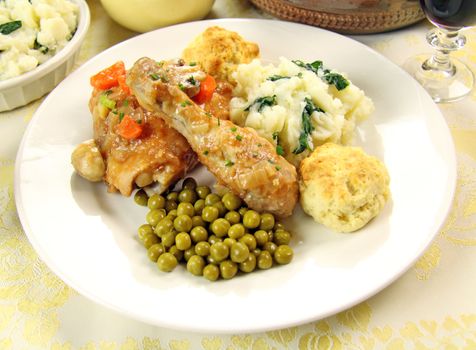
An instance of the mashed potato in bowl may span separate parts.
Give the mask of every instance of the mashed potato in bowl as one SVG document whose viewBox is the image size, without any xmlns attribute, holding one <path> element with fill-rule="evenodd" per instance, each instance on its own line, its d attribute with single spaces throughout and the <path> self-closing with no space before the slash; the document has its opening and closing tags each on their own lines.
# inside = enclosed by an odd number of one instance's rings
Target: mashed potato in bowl
<svg viewBox="0 0 476 350">
<path fill-rule="evenodd" d="M 239 125 L 253 128 L 262 136 L 276 144 L 278 153 L 297 166 L 301 160 L 308 156 L 315 147 L 328 142 L 347 144 L 352 139 L 356 123 L 368 117 L 375 110 L 372 101 L 346 77 L 338 72 L 326 69 L 320 61 L 309 63 L 294 61 L 281 57 L 277 66 L 272 64 L 264 65 L 258 58 L 247 64 L 240 64 L 233 76 L 236 85 L 233 98 L 230 105 L 232 120 Z"/>
<path fill-rule="evenodd" d="M 0 80 L 6 80 L 32 70 L 52 57 L 64 47 L 73 36 L 78 24 L 79 8 L 77 4 L 67 0 L 12 0 L 0 1 Z"/>
</svg>

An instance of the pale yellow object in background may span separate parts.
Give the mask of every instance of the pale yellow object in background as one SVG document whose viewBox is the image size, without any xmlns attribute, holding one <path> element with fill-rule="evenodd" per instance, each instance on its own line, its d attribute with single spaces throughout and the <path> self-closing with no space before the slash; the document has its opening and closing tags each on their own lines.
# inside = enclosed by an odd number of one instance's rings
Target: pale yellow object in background
<svg viewBox="0 0 476 350">
<path fill-rule="evenodd" d="M 158 28 L 182 22 L 197 20 L 201 19 L 206 16 L 214 4 L 214 0 L 114 0 L 100 0 L 103 6 L 111 18 L 123 26 L 134 31 L 141 32 L 146 32 Z"/>
</svg>

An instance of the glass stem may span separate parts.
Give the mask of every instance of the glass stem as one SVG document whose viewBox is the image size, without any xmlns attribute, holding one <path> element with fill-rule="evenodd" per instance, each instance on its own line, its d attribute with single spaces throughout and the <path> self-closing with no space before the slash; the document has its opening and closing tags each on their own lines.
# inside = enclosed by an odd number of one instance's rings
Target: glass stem
<svg viewBox="0 0 476 350">
<path fill-rule="evenodd" d="M 427 60 L 423 63 L 422 68 L 425 70 L 429 70 L 443 72 L 451 76 L 456 74 L 456 69 L 450 59 L 450 53 L 463 47 L 467 39 L 456 30 L 449 30 L 441 28 L 436 28 L 428 33 L 427 40 L 431 46 L 435 48 L 436 52 Z"/>
</svg>

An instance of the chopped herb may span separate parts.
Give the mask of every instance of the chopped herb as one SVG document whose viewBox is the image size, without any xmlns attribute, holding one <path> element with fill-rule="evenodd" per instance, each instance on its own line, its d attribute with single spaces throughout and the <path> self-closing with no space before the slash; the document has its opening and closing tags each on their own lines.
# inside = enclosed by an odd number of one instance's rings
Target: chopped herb
<svg viewBox="0 0 476 350">
<path fill-rule="evenodd" d="M 191 62 L 190 61 L 189 66 L 195 66 L 198 64 L 195 62 Z"/>
<path fill-rule="evenodd" d="M 118 111 L 116 110 L 112 110 L 112 113 L 116 115 L 118 114 Z"/>
<path fill-rule="evenodd" d="M 211 113 L 207 112 L 205 113 L 208 118 L 211 118 L 212 117 Z"/>
<path fill-rule="evenodd" d="M 209 154 L 209 150 L 205 150 L 203 153 L 204 155 L 208 155 Z"/>
<path fill-rule="evenodd" d="M 169 81 L 167 77 L 168 76 L 162 75 L 160 77 L 161 82 L 166 83 Z"/>
<path fill-rule="evenodd" d="M 123 119 L 125 114 L 123 113 L 125 112 L 120 112 L 119 115 L 119 121 L 123 121 L 121 120 Z"/>
<path fill-rule="evenodd" d="M 150 74 L 150 78 L 154 80 L 155 81 L 159 80 L 160 78 L 158 74 L 154 73 L 152 74 Z"/>
<path fill-rule="evenodd" d="M 275 166 L 275 169 L 278 171 L 282 170 L 281 169 L 281 167 L 279 166 Z"/>
<path fill-rule="evenodd" d="M 100 103 L 105 107 L 111 110 L 112 110 L 115 108 L 116 104 L 116 102 L 108 98 L 106 94 L 102 94 L 100 97 Z"/>
<path fill-rule="evenodd" d="M 137 121 L 136 119 L 137 124 L 142 124 L 142 119 L 138 119 Z"/>
<path fill-rule="evenodd" d="M 276 105 L 277 103 L 276 95 L 272 95 L 274 96 L 266 96 L 257 98 L 252 104 L 247 107 L 244 111 L 249 111 L 250 109 L 253 105 L 257 105 L 257 111 L 260 112 L 267 106 L 271 107 L 272 106 Z"/>
<path fill-rule="evenodd" d="M 305 63 L 299 60 L 293 60 L 292 62 L 302 68 L 306 69 L 315 73 L 316 74 L 318 74 L 319 69 L 322 69 L 323 63 L 323 62 L 318 60 L 311 63 Z"/>
<path fill-rule="evenodd" d="M 279 134 L 279 132 L 275 131 L 277 132 L 273 132 L 272 137 L 273 140 L 278 140 Z"/>
<path fill-rule="evenodd" d="M 233 132 L 236 132 L 237 130 L 237 128 L 236 127 L 232 127 L 230 130 Z"/>
<path fill-rule="evenodd" d="M 302 153 L 305 149 L 310 149 L 309 143 L 309 137 L 312 132 L 314 128 L 311 122 L 311 117 L 314 112 L 323 112 L 323 110 L 315 105 L 311 99 L 306 97 L 305 100 L 306 104 L 303 110 L 301 118 L 302 118 L 302 129 L 301 133 L 299 137 L 299 146 L 295 149 L 293 151 L 294 154 L 298 154 Z"/>
<path fill-rule="evenodd" d="M 105 93 L 104 94 L 107 96 L 109 96 L 112 92 L 112 90 L 107 90 L 103 92 Z"/>
<path fill-rule="evenodd" d="M 186 81 L 190 83 L 190 84 L 195 86 L 196 84 L 197 86 L 197 82 L 193 76 L 190 76 Z"/>
<path fill-rule="evenodd" d="M 217 118 L 217 125 L 220 126 L 220 120 L 221 119 Z"/>
<path fill-rule="evenodd" d="M 235 163 L 230 160 L 226 160 L 225 162 L 225 166 L 228 167 L 230 167 L 234 165 L 234 164 Z"/>
<path fill-rule="evenodd" d="M 282 146 L 281 145 L 277 145 L 276 148 L 276 153 L 281 156 L 285 155 L 284 154 L 284 150 Z"/>
<path fill-rule="evenodd" d="M 302 78 L 303 77 L 303 73 L 301 72 L 300 71 L 297 75 L 298 78 Z"/>
<path fill-rule="evenodd" d="M 240 135 L 236 135 L 236 140 L 241 141 L 242 140 L 242 136 Z"/>
<path fill-rule="evenodd" d="M 181 106 L 184 107 L 188 106 L 186 105 L 191 105 L 191 102 L 188 100 L 181 102 Z"/>
<path fill-rule="evenodd" d="M 49 49 L 48 47 L 42 45 L 35 39 L 33 47 L 34 49 L 39 51 L 44 54 L 48 53 Z"/>
<path fill-rule="evenodd" d="M 262 144 L 260 143 L 257 144 L 258 147 L 262 147 Z"/>
<path fill-rule="evenodd" d="M 22 27 L 22 22 L 18 20 L 17 21 L 13 21 L 1 24 L 0 27 L 0 34 L 7 35 Z"/>
<path fill-rule="evenodd" d="M 324 78 L 328 83 L 333 85 L 335 86 L 337 90 L 342 90 L 346 88 L 349 84 L 349 81 L 346 79 L 341 75 L 340 74 L 331 72 L 327 72 L 324 76 Z"/>
<path fill-rule="evenodd" d="M 162 67 L 163 66 L 165 62 L 163 60 L 161 61 L 157 61 L 156 64 L 160 67 Z"/>
<path fill-rule="evenodd" d="M 268 76 L 267 80 L 275 82 L 273 81 L 276 81 L 282 79 L 290 79 L 290 77 L 289 76 L 273 75 L 269 77 Z"/>
<path fill-rule="evenodd" d="M 123 106 L 127 107 L 129 104 L 129 100 L 126 99 L 123 103 Z"/>
<path fill-rule="evenodd" d="M 184 91 L 185 90 L 185 86 L 181 83 L 178 83 L 178 86 L 180 90 Z"/>
<path fill-rule="evenodd" d="M 273 160 L 269 159 L 268 158 L 268 162 L 271 164 L 275 164 L 275 162 Z"/>
</svg>

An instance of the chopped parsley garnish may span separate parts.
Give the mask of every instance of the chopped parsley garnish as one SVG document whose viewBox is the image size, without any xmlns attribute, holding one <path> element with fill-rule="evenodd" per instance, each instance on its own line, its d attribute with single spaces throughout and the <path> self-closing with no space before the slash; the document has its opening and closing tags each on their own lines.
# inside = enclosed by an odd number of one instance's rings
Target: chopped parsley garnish
<svg viewBox="0 0 476 350">
<path fill-rule="evenodd" d="M 228 167 L 230 167 L 234 165 L 234 164 L 235 163 L 230 160 L 226 160 L 225 162 L 225 166 Z"/>
<path fill-rule="evenodd" d="M 211 118 L 212 117 L 211 113 L 207 112 L 205 113 L 208 118 Z"/>
<path fill-rule="evenodd" d="M 195 86 L 197 83 L 197 82 L 193 76 L 190 76 L 186 81 L 190 83 L 190 84 Z"/>
<path fill-rule="evenodd" d="M 150 78 L 155 81 L 159 80 L 160 78 L 158 74 L 154 73 L 152 74 L 150 74 Z"/>
<path fill-rule="evenodd" d="M 257 98 L 252 104 L 247 107 L 244 111 L 249 111 L 250 109 L 253 105 L 257 105 L 257 111 L 260 112 L 267 106 L 271 107 L 272 106 L 276 105 L 277 103 L 276 95 L 272 95 L 274 96 L 266 96 Z"/>
<path fill-rule="evenodd" d="M 108 98 L 106 94 L 102 94 L 100 97 L 100 103 L 105 107 L 111 110 L 115 108 L 116 104 L 116 102 L 115 101 Z"/>
<path fill-rule="evenodd" d="M 180 90 L 184 91 L 185 90 L 185 86 L 181 83 L 178 83 L 178 86 Z"/>
<path fill-rule="evenodd" d="M 323 110 L 315 105 L 311 99 L 306 97 L 305 100 L 306 104 L 303 110 L 302 115 L 302 129 L 301 133 L 299 137 L 299 146 L 295 149 L 293 151 L 294 154 L 301 154 L 304 150 L 308 149 L 310 150 L 309 142 L 309 138 L 314 128 L 311 122 L 311 117 L 314 112 L 323 112 Z"/>
<path fill-rule="evenodd" d="M 124 100 L 123 105 L 125 107 L 127 107 L 129 104 L 129 100 L 125 99 L 127 100 Z"/>
<path fill-rule="evenodd" d="M 281 167 L 279 166 L 275 166 L 275 169 L 278 171 L 282 170 L 281 169 Z"/>
<path fill-rule="evenodd" d="M 284 150 L 282 146 L 281 145 L 277 145 L 276 148 L 276 153 L 281 156 L 285 155 L 284 154 Z"/>
<path fill-rule="evenodd" d="M 13 21 L 1 24 L 0 27 L 0 33 L 4 35 L 7 35 L 18 29 L 22 27 L 22 22 L 19 20 L 15 21 Z"/>
<path fill-rule="evenodd" d="M 190 61 L 189 66 L 195 66 L 198 64 L 195 62 L 191 62 Z"/>
<path fill-rule="evenodd" d="M 142 124 L 142 119 L 138 119 L 137 121 L 136 119 L 137 124 Z"/>
<path fill-rule="evenodd" d="M 47 54 L 49 50 L 49 48 L 40 44 L 37 40 L 38 39 L 35 39 L 33 48 L 36 50 L 37 50 L 44 54 Z"/>
<path fill-rule="evenodd" d="M 340 74 L 335 72 L 332 72 L 328 69 L 324 69 L 322 61 L 315 61 L 311 63 L 305 63 L 299 60 L 291 61 L 300 67 L 308 70 L 313 72 L 318 76 L 324 79 L 327 83 L 335 86 L 337 90 L 343 90 L 349 85 L 349 81 Z"/>
<path fill-rule="evenodd" d="M 236 127 L 232 127 L 230 130 L 233 132 L 236 132 L 237 130 L 237 128 Z"/>
<path fill-rule="evenodd" d="M 209 154 L 209 150 L 205 150 L 203 153 L 204 155 L 208 155 Z"/>
<path fill-rule="evenodd" d="M 240 135 L 236 135 L 236 140 L 241 141 L 242 140 L 242 136 Z"/>
<path fill-rule="evenodd" d="M 273 75 L 269 77 L 268 76 L 267 80 L 275 82 L 273 81 L 276 81 L 282 79 L 290 79 L 290 77 L 289 76 Z"/>
<path fill-rule="evenodd" d="M 123 121 L 121 120 L 123 119 L 125 114 L 123 113 L 125 112 L 120 112 L 119 115 L 119 121 Z"/>
<path fill-rule="evenodd" d="M 187 100 L 182 102 L 181 101 L 181 106 L 184 107 L 189 106 L 187 105 L 191 105 L 191 102 Z"/>
</svg>

